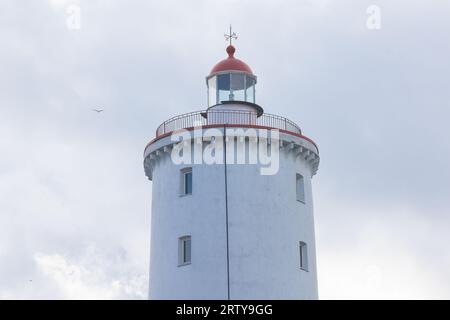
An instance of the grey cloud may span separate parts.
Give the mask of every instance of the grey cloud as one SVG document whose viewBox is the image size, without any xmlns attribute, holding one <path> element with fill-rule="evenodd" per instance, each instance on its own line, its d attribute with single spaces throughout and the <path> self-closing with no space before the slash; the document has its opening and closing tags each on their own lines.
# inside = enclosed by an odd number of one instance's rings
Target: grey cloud
<svg viewBox="0 0 450 320">
<path fill-rule="evenodd" d="M 370 31 L 365 27 L 366 9 L 373 1 L 184 1 L 78 1 L 82 11 L 82 29 L 70 32 L 65 26 L 65 1 L 44 1 L 22 4 L 4 0 L 0 12 L 0 36 L 4 50 L 0 51 L 0 264 L 0 298 L 71 298 L 80 296 L 64 290 L 71 277 L 54 278 L 67 267 L 88 269 L 77 285 L 82 288 L 91 283 L 100 295 L 115 298 L 142 298 L 140 292 L 148 272 L 151 184 L 145 179 L 142 166 L 142 148 L 151 139 L 158 124 L 171 116 L 204 108 L 206 97 L 204 78 L 214 64 L 225 56 L 225 42 L 221 37 L 230 21 L 239 34 L 236 55 L 249 63 L 258 76 L 257 100 L 268 112 L 284 115 L 301 124 L 305 134 L 317 142 L 321 152 L 321 166 L 314 180 L 320 291 L 321 297 L 352 297 L 352 292 L 337 292 L 339 274 L 332 266 L 338 263 L 348 270 L 359 270 L 362 283 L 366 278 L 365 270 L 381 259 L 391 259 L 395 267 L 379 264 L 384 278 L 394 283 L 371 291 L 356 281 L 348 286 L 363 297 L 399 297 L 403 292 L 394 288 L 405 283 L 398 273 L 414 275 L 408 297 L 450 297 L 450 289 L 441 286 L 439 279 L 448 279 L 449 254 L 445 244 L 449 242 L 450 146 L 448 141 L 450 48 L 447 39 L 449 4 L 441 1 L 376 1 L 382 10 L 382 30 Z M 31 276 L 39 283 L 39 296 L 31 292 L 23 281 Z M 109 270 L 107 265 L 117 257 L 126 270 Z M 91 244 L 103 258 L 102 262 L 88 259 Z M 378 233 L 391 241 L 378 241 L 365 237 L 366 229 L 374 236 Z M 94 114 L 90 109 L 99 106 L 106 110 L 100 115 Z M 133 282 L 134 294 L 124 287 L 125 281 Z M 112 284 L 117 278 L 122 289 L 114 291 Z M 397 250 L 398 258 L 392 259 L 391 250 Z M 411 268 L 401 269 L 403 263 L 412 264 Z"/>
</svg>

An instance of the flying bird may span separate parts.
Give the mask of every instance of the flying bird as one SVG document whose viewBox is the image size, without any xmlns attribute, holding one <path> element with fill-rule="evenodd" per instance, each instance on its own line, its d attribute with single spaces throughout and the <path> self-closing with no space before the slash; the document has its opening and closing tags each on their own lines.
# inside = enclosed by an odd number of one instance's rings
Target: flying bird
<svg viewBox="0 0 450 320">
<path fill-rule="evenodd" d="M 98 113 L 105 111 L 102 109 L 92 109 L 92 111 L 94 111 Z"/>
</svg>

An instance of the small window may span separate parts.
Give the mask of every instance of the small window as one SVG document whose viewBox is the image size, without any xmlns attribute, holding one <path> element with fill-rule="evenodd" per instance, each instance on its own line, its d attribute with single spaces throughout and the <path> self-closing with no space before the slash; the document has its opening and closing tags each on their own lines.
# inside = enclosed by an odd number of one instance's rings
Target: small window
<svg viewBox="0 0 450 320">
<path fill-rule="evenodd" d="M 308 261 L 307 244 L 304 242 L 300 241 L 299 244 L 300 262 L 300 268 L 303 270 L 308 271 Z"/>
<path fill-rule="evenodd" d="M 184 236 L 179 238 L 179 257 L 178 262 L 179 266 L 181 266 L 186 265 L 191 263 L 191 236 Z"/>
<path fill-rule="evenodd" d="M 304 180 L 303 176 L 300 174 L 296 174 L 296 197 L 297 201 L 299 201 L 303 203 L 305 203 L 305 195 Z"/>
<path fill-rule="evenodd" d="M 192 168 L 185 168 L 180 171 L 180 195 L 191 195 L 192 193 Z"/>
</svg>

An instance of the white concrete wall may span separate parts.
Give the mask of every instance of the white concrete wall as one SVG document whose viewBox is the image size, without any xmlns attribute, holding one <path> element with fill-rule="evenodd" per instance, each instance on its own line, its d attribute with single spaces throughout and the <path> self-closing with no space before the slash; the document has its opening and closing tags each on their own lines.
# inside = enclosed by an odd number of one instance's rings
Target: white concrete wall
<svg viewBox="0 0 450 320">
<path fill-rule="evenodd" d="M 180 169 L 185 165 L 175 166 L 171 161 L 170 157 L 167 153 L 163 158 L 158 161 L 153 173 L 152 217 L 151 224 L 150 290 L 150 299 L 226 299 L 227 285 L 226 255 L 225 206 L 223 176 L 224 169 L 222 165 L 213 166 L 193 165 L 193 195 L 179 196 Z M 178 238 L 189 234 L 192 238 L 192 264 L 178 267 Z"/>
<path fill-rule="evenodd" d="M 277 175 L 261 176 L 258 165 L 239 165 L 231 164 L 227 165 L 228 185 L 230 299 L 317 299 L 317 284 L 311 180 L 311 167 L 303 157 L 296 157 L 296 153 L 288 147 L 280 149 L 280 169 Z M 179 197 L 180 169 L 186 165 L 177 166 L 172 163 L 169 153 L 164 153 L 155 163 L 152 169 L 153 188 L 150 281 L 150 299 L 227 299 L 227 268 L 224 165 L 193 165 L 193 195 Z M 178 267 L 178 238 L 185 235 L 192 235 L 192 264 Z M 296 201 L 296 172 L 304 175 L 306 204 Z M 308 243 L 309 271 L 300 270 L 299 241 Z M 170 142 L 170 136 L 157 142 L 156 149 Z M 282 135 L 283 139 L 301 139 L 288 135 Z M 151 147 L 144 155 L 148 156 L 152 151 Z"/>
<path fill-rule="evenodd" d="M 280 169 L 278 174 L 271 176 L 261 176 L 257 166 L 245 165 L 228 165 L 229 242 L 230 248 L 230 261 L 231 299 L 318 299 L 315 255 L 314 226 L 310 172 L 309 165 L 299 158 L 295 159 L 293 152 L 282 149 L 280 156 Z M 296 173 L 303 174 L 305 181 L 305 190 L 306 202 L 302 203 L 296 200 Z M 309 271 L 300 270 L 299 241 L 307 242 Z"/>
<path fill-rule="evenodd" d="M 256 124 L 257 120 L 257 112 L 256 108 L 252 106 L 239 103 L 229 103 L 225 104 L 220 104 L 212 107 L 208 109 L 207 114 L 208 112 L 207 125 L 216 124 L 222 124 L 226 123 L 237 124 L 243 123 L 248 124 Z M 241 114 L 235 112 L 242 112 Z M 223 114 L 219 112 L 224 112 Z"/>
</svg>

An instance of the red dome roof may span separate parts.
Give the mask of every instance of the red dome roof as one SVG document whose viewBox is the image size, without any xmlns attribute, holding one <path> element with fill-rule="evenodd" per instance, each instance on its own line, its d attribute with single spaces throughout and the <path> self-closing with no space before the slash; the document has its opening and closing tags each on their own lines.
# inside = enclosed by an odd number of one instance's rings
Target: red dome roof
<svg viewBox="0 0 450 320">
<path fill-rule="evenodd" d="M 228 54 L 228 58 L 221 61 L 215 65 L 211 71 L 211 74 L 213 74 L 225 71 L 239 71 L 247 73 L 253 75 L 253 73 L 250 67 L 244 62 L 238 59 L 234 58 L 235 49 L 233 45 L 229 45 L 226 50 Z"/>
</svg>

